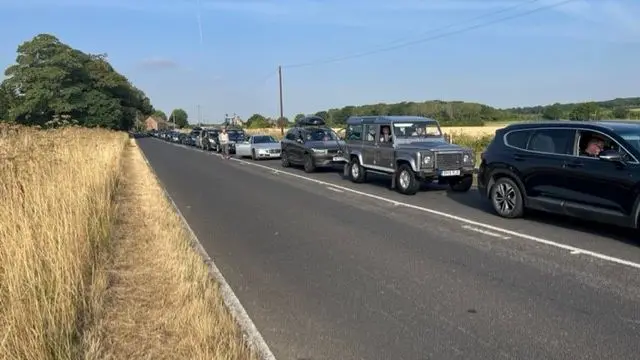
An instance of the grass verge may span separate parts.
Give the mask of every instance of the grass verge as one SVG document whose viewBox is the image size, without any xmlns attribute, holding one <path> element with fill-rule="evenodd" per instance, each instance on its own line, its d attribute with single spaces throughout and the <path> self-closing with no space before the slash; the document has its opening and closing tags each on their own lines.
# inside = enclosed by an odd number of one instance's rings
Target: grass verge
<svg viewBox="0 0 640 360">
<path fill-rule="evenodd" d="M 218 287 L 209 277 L 207 268 L 201 259 L 190 246 L 189 237 L 183 227 L 180 219 L 164 196 L 163 191 L 132 140 L 125 153 L 123 181 L 117 198 L 119 206 L 113 236 L 114 251 L 111 272 L 112 283 L 106 294 L 106 305 L 101 324 L 96 327 L 92 336 L 94 344 L 100 344 L 90 358 L 101 359 L 253 359 L 234 320 L 226 310 L 218 292 Z"/>
<path fill-rule="evenodd" d="M 123 133 L 73 128 L 45 131 L 26 128 L 0 126 L 0 287 L 0 359 L 163 359 L 174 358 L 197 359 L 251 359 L 250 355 L 233 320 L 224 307 L 215 284 L 208 276 L 207 268 L 190 246 L 188 237 L 139 151 Z"/>
</svg>

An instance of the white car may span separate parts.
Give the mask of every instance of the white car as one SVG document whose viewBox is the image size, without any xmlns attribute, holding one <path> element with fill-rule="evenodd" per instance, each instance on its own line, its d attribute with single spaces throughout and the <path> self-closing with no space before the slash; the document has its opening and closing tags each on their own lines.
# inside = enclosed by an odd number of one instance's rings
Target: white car
<svg viewBox="0 0 640 360">
<path fill-rule="evenodd" d="M 236 155 L 239 157 L 250 157 L 254 160 L 263 159 L 271 159 L 280 158 L 281 154 L 281 145 L 279 141 L 272 136 L 263 134 L 250 136 L 246 141 L 236 143 Z"/>
</svg>

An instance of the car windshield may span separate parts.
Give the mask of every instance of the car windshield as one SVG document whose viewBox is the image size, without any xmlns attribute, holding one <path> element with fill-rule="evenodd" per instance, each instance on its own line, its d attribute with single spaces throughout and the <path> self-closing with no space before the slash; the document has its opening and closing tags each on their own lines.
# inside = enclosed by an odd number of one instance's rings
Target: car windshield
<svg viewBox="0 0 640 360">
<path fill-rule="evenodd" d="M 635 150 L 640 152 L 640 130 L 636 132 L 628 132 L 618 134 L 626 141 L 626 142 L 632 146 Z"/>
<path fill-rule="evenodd" d="M 264 135 L 266 136 L 254 136 L 253 139 L 253 143 L 275 143 L 279 142 L 273 137 Z"/>
<path fill-rule="evenodd" d="M 243 137 L 243 139 L 245 135 L 243 131 L 232 130 L 228 130 L 228 133 L 229 137 L 235 138 L 239 137 Z"/>
<path fill-rule="evenodd" d="M 327 129 L 317 128 L 319 129 L 308 129 L 306 132 L 306 136 L 305 141 L 334 141 L 339 139 L 333 130 Z"/>
<path fill-rule="evenodd" d="M 417 122 L 399 122 L 393 124 L 394 135 L 398 138 L 409 139 L 418 139 L 428 137 L 438 137 L 442 136 L 442 133 L 437 122 L 434 121 L 430 122 L 421 121 Z"/>
</svg>

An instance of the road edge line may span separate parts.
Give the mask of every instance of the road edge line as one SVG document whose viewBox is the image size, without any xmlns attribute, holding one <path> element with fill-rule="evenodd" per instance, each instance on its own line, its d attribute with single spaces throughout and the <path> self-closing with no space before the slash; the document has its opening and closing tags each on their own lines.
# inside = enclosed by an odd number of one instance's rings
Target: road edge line
<svg viewBox="0 0 640 360">
<path fill-rule="evenodd" d="M 251 350 L 258 355 L 260 360 L 277 360 L 260 332 L 255 325 L 238 298 L 213 260 L 206 251 L 199 239 L 174 201 L 169 194 L 164 185 L 151 165 L 146 156 L 135 139 L 136 145 L 149 169 L 160 186 L 165 197 L 173 208 L 180 219 L 184 230 L 189 234 L 192 248 L 200 255 L 203 261 L 207 266 L 209 271 L 209 275 L 218 283 L 223 302 L 242 331 L 244 339 L 248 343 Z"/>
</svg>

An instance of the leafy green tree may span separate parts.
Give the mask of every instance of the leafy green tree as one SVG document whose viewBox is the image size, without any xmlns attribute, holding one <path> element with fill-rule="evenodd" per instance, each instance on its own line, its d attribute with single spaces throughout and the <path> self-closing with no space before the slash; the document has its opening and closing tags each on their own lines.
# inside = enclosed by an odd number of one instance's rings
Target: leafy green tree
<svg viewBox="0 0 640 360">
<path fill-rule="evenodd" d="M 557 103 L 553 104 L 553 105 L 546 107 L 543 111 L 542 115 L 544 119 L 551 120 L 557 120 L 561 119 L 564 115 L 561 104 Z"/>
<path fill-rule="evenodd" d="M 586 121 L 589 120 L 595 120 L 599 119 L 599 109 L 598 105 L 594 102 L 587 102 L 579 104 L 571 111 L 570 118 L 572 120 Z"/>
<path fill-rule="evenodd" d="M 116 72 L 107 61 L 106 54 L 96 55 L 86 54 L 63 43 L 53 35 L 40 34 L 18 46 L 16 63 L 7 68 L 2 86 L 10 96 L 7 114 L 8 120 L 29 125 L 49 125 L 60 119 L 68 119 L 84 126 L 97 126 L 118 129 L 128 129 L 132 127 L 139 116 L 148 115 L 153 111 L 150 101 L 141 90 L 137 89 L 122 75 Z"/>
<path fill-rule="evenodd" d="M 265 128 L 270 127 L 270 124 L 268 120 L 263 116 L 259 114 L 253 114 L 245 123 L 246 127 L 251 128 Z"/>
<path fill-rule="evenodd" d="M 629 119 L 630 117 L 630 110 L 626 108 L 622 107 L 617 107 L 613 110 L 612 114 L 615 119 Z"/>
<path fill-rule="evenodd" d="M 294 117 L 294 123 L 298 123 L 297 122 L 305 117 L 305 114 L 300 113 L 298 114 Z"/>
<path fill-rule="evenodd" d="M 188 115 L 186 111 L 182 109 L 178 108 L 173 110 L 169 119 L 169 121 L 175 123 L 177 127 L 182 128 L 188 126 Z"/>
<path fill-rule="evenodd" d="M 155 110 L 152 114 L 153 117 L 160 119 L 164 121 L 168 121 L 168 117 L 167 117 L 166 113 L 160 110 Z"/>
</svg>

